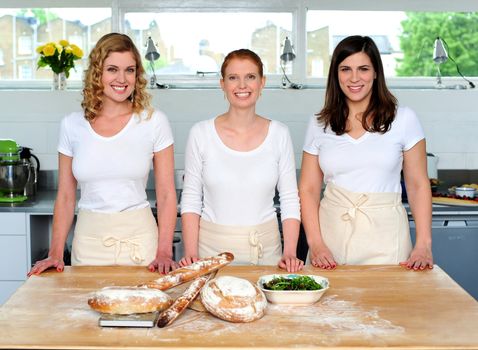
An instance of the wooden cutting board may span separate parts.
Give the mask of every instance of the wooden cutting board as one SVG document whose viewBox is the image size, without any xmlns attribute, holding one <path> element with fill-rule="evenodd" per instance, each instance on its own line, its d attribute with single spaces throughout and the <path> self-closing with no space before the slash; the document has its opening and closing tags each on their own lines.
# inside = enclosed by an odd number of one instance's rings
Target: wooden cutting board
<svg viewBox="0 0 478 350">
<path fill-rule="evenodd" d="M 336 350 L 353 349 L 372 350 L 388 348 L 396 350 L 434 349 L 439 350 L 478 349 L 478 303 L 437 266 L 430 270 L 418 272 L 409 271 L 397 265 L 341 266 L 332 271 L 319 269 L 307 265 L 301 273 L 322 275 L 330 280 L 330 288 L 315 305 L 305 306 L 268 304 L 265 317 L 251 323 L 232 323 L 221 320 L 206 312 L 187 310 L 170 326 L 163 328 L 111 328 L 98 326 L 99 314 L 88 307 L 87 300 L 90 293 L 106 286 L 135 285 L 149 281 L 154 275 L 144 267 L 66 267 L 64 272 L 51 271 L 29 278 L 0 309 L 0 349 L 142 350 L 161 349 L 194 350 L 205 349 L 226 350 L 283 349 Z M 225 266 L 218 274 L 244 278 L 254 283 L 263 275 L 284 272 L 275 266 Z M 169 291 L 176 295 L 177 287 Z"/>
<path fill-rule="evenodd" d="M 478 207 L 478 201 L 462 199 L 455 198 L 441 197 L 432 197 L 432 203 L 434 204 L 438 204 L 454 206 L 469 206 Z"/>
</svg>

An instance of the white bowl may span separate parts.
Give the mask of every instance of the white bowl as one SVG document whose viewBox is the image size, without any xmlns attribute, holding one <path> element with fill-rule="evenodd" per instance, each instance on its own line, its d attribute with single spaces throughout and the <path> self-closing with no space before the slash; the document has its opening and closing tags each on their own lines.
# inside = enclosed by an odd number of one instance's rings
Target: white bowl
<svg viewBox="0 0 478 350">
<path fill-rule="evenodd" d="M 474 198 L 475 194 L 475 189 L 470 187 L 456 187 L 455 190 L 455 194 L 458 196 L 472 198 Z"/>
<path fill-rule="evenodd" d="M 312 278 L 324 288 L 317 290 L 306 290 L 296 291 L 286 290 L 282 291 L 270 290 L 264 288 L 262 284 L 266 283 L 275 278 L 281 277 L 288 278 L 293 278 L 302 275 L 294 274 L 272 274 L 270 275 L 265 275 L 260 277 L 257 282 L 258 287 L 263 291 L 267 299 L 271 303 L 280 304 L 303 305 L 308 305 L 313 304 L 318 301 L 329 287 L 329 282 L 327 278 L 316 275 L 305 275 Z"/>
</svg>

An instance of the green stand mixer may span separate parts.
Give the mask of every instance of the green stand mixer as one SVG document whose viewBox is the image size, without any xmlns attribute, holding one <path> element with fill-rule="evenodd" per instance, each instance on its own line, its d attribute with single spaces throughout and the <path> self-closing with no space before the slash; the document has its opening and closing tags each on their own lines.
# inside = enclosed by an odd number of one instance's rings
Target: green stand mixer
<svg viewBox="0 0 478 350">
<path fill-rule="evenodd" d="M 9 139 L 0 139 L 0 202 L 13 203 L 25 201 L 27 198 L 24 194 L 25 187 L 29 178 L 30 170 L 29 164 L 20 158 L 21 147 L 14 141 Z"/>
</svg>

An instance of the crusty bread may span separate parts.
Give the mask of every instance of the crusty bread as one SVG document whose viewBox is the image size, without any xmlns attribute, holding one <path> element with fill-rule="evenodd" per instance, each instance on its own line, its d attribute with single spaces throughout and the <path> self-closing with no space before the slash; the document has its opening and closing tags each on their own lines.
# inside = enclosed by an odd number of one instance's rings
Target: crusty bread
<svg viewBox="0 0 478 350">
<path fill-rule="evenodd" d="M 208 312 L 207 310 L 202 303 L 200 293 L 197 294 L 197 295 L 191 303 L 189 303 L 188 308 L 194 310 L 198 312 Z M 216 276 L 217 272 L 218 271 L 215 271 L 208 275 L 211 277 L 208 279 L 212 279 Z"/>
<path fill-rule="evenodd" d="M 219 269 L 233 261 L 234 257 L 232 253 L 225 252 L 215 256 L 201 259 L 191 265 L 180 268 L 170 272 L 167 274 L 162 276 L 155 280 L 146 283 L 140 286 L 146 286 L 149 288 L 153 288 L 161 290 L 165 290 L 186 282 L 192 281 L 198 277 L 208 274 Z"/>
<path fill-rule="evenodd" d="M 142 287 L 106 287 L 93 293 L 88 300 L 90 307 L 98 312 L 112 314 L 124 314 L 145 313 L 157 311 L 161 311 L 168 308 L 173 302 L 172 298 L 167 294 L 159 290 Z"/>
<path fill-rule="evenodd" d="M 172 323 L 190 304 L 196 297 L 205 284 L 211 277 L 211 275 L 205 275 L 199 277 L 192 282 L 184 292 L 181 296 L 179 296 L 169 308 L 161 313 L 158 318 L 157 325 L 158 327 L 162 328 Z"/>
<path fill-rule="evenodd" d="M 220 276 L 211 280 L 205 285 L 201 291 L 201 299 L 204 306 L 208 311 L 217 317 L 230 322 L 250 322 L 259 319 L 264 315 L 267 304 L 265 296 L 260 289 L 249 281 L 244 279 L 230 276 Z"/>
<path fill-rule="evenodd" d="M 208 312 L 206 308 L 204 306 L 202 302 L 200 294 L 198 294 L 196 298 L 188 305 L 188 308 L 194 310 L 198 312 Z"/>
</svg>

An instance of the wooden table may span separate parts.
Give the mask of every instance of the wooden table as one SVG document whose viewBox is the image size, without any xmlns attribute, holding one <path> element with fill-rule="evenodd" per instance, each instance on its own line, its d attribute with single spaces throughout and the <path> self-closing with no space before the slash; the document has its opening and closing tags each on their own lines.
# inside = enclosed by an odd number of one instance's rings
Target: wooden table
<svg viewBox="0 0 478 350">
<path fill-rule="evenodd" d="M 233 324 L 218 319 L 209 314 L 187 310 L 168 328 L 102 328 L 97 325 L 99 314 L 91 310 L 87 304 L 88 293 L 106 286 L 117 285 L 133 285 L 154 279 L 155 275 L 143 268 L 129 267 L 67 267 L 63 273 L 49 272 L 29 279 L 0 310 L 0 349 L 124 349 L 179 348 L 269 348 L 274 349 L 297 348 L 378 348 L 391 347 L 397 349 L 478 349 L 478 303 L 438 267 L 424 272 L 411 272 L 397 266 L 345 266 L 333 271 L 323 271 L 308 266 L 303 272 L 323 275 L 329 279 L 331 287 L 317 304 L 310 306 L 281 306 L 269 304 L 266 315 L 258 321 L 244 324 Z M 276 267 L 234 267 L 223 268 L 219 274 L 242 277 L 255 282 L 260 275 L 282 272 Z M 180 292 L 178 287 L 171 294 Z"/>
</svg>

